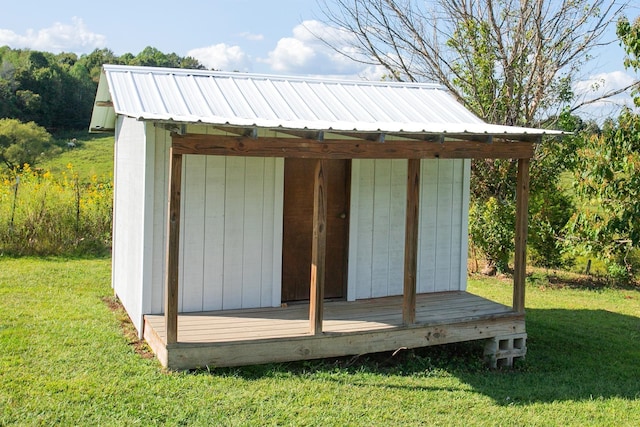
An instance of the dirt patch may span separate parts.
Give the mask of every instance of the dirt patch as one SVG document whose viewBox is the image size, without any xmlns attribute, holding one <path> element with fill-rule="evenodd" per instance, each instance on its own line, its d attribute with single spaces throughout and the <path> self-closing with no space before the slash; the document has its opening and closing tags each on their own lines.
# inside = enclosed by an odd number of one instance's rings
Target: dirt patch
<svg viewBox="0 0 640 427">
<path fill-rule="evenodd" d="M 133 348 L 135 352 L 143 358 L 150 359 L 154 357 L 154 355 L 148 344 L 143 339 L 139 339 L 137 331 L 128 316 L 124 308 L 117 297 L 113 296 L 108 297 L 103 297 L 102 300 L 114 314 L 120 323 L 120 327 L 124 337 L 129 345 Z"/>
</svg>

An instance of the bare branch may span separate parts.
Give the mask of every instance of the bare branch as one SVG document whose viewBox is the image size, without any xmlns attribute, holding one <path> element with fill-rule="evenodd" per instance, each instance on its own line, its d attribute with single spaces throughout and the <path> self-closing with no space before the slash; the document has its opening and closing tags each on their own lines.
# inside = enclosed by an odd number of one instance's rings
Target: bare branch
<svg viewBox="0 0 640 427">
<path fill-rule="evenodd" d="M 617 20 L 628 1 L 586 0 L 435 0 L 428 3 L 409 0 L 319 0 L 327 24 L 340 28 L 353 38 L 349 51 L 333 46 L 336 51 L 360 62 L 383 66 L 394 79 L 416 81 L 434 81 L 447 87 L 460 101 L 487 121 L 521 125 L 530 125 L 540 120 L 542 115 L 555 109 L 558 102 L 566 102 L 556 93 L 560 79 L 574 80 L 582 71 L 592 49 L 606 43 L 602 39 L 607 28 Z"/>
<path fill-rule="evenodd" d="M 589 105 L 605 100 L 610 99 L 615 96 L 626 92 L 635 88 L 640 88 L 640 81 L 635 81 L 635 82 L 624 87 L 619 89 L 607 92 L 604 94 L 595 98 L 584 101 L 572 107 L 569 111 L 573 112 L 587 105 Z"/>
</svg>

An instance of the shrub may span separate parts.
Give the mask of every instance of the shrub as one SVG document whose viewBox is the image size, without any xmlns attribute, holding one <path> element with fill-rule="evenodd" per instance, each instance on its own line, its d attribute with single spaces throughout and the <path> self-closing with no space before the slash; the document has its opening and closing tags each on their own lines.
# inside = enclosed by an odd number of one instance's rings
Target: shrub
<svg viewBox="0 0 640 427">
<path fill-rule="evenodd" d="M 471 204 L 469 218 L 470 216 L 469 231 L 474 245 L 482 251 L 486 258 L 488 268 L 494 267 L 499 272 L 506 272 L 508 269 L 508 263 L 511 254 L 514 248 L 514 217 L 515 207 L 512 202 L 501 201 L 494 197 L 490 197 L 486 202 L 476 202 Z"/>
<path fill-rule="evenodd" d="M 564 257 L 566 236 L 565 226 L 571 218 L 575 208 L 570 198 L 559 190 L 551 190 L 541 191 L 531 196 L 530 203 L 530 214 L 528 240 L 528 245 L 532 262 L 536 265 L 547 268 L 558 268 L 570 264 L 571 259 Z"/>
</svg>

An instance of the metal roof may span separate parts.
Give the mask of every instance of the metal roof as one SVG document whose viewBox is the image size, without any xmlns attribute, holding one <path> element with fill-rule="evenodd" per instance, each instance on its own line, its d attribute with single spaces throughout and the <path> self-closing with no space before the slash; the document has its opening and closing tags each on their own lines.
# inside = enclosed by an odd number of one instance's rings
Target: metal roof
<svg viewBox="0 0 640 427">
<path fill-rule="evenodd" d="M 441 85 L 429 84 L 320 79 L 181 69 L 104 65 L 97 93 L 90 127 L 91 131 L 114 130 L 116 115 L 124 115 L 141 120 L 174 123 L 192 123 L 276 129 L 358 132 L 450 134 L 529 136 L 560 132 L 537 129 L 486 124 L 456 101 Z"/>
</svg>

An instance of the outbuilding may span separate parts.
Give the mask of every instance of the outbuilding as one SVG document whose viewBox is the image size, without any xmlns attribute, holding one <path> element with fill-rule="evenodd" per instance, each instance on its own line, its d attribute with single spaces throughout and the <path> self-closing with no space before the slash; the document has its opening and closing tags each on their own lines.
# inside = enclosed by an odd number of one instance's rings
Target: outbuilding
<svg viewBox="0 0 640 427">
<path fill-rule="evenodd" d="M 112 286 L 142 338 L 146 339 L 164 366 L 175 369 L 232 366 L 359 354 L 471 340 L 488 340 L 488 357 L 496 364 L 509 364 L 526 353 L 525 309 L 525 269 L 529 162 L 544 130 L 486 124 L 463 107 L 441 86 L 430 84 L 331 80 L 178 69 L 104 65 L 89 130 L 115 132 L 114 211 Z M 470 158 L 518 159 L 515 273 L 512 307 L 467 293 L 468 217 Z"/>
</svg>

